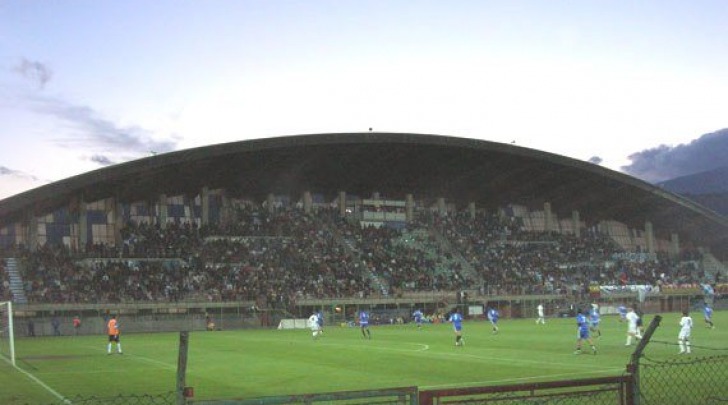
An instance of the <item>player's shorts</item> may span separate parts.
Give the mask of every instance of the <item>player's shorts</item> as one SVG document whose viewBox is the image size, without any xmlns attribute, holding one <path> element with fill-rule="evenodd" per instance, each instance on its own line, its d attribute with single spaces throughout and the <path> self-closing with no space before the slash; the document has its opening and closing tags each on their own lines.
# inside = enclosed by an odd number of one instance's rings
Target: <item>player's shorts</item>
<svg viewBox="0 0 728 405">
<path fill-rule="evenodd" d="M 597 322 L 591 322 L 590 324 L 591 328 L 598 328 L 600 323 L 600 321 L 595 321 Z"/>
<path fill-rule="evenodd" d="M 636 334 L 638 330 L 637 326 L 635 325 L 630 325 L 628 328 L 628 333 L 631 334 Z"/>
<path fill-rule="evenodd" d="M 578 338 L 581 339 L 588 339 L 590 338 L 589 331 L 587 328 L 581 329 L 583 328 L 579 328 L 578 331 Z"/>
<path fill-rule="evenodd" d="M 368 326 L 368 322 L 366 323 L 360 323 L 360 327 L 363 328 L 367 328 Z"/>
<path fill-rule="evenodd" d="M 691 334 L 689 330 L 687 331 L 682 331 L 682 330 L 679 332 L 678 339 L 682 340 L 685 339 L 689 339 Z"/>
<path fill-rule="evenodd" d="M 108 337 L 108 341 L 110 342 L 114 342 L 118 343 L 120 341 L 119 336 L 120 335 L 109 335 Z"/>
</svg>

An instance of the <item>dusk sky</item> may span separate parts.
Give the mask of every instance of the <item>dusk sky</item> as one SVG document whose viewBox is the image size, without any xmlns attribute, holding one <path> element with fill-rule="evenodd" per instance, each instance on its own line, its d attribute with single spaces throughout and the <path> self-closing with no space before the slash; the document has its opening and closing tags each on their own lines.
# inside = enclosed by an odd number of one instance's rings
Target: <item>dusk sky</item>
<svg viewBox="0 0 728 405">
<path fill-rule="evenodd" d="M 541 150 L 599 164 L 652 182 L 728 165 L 728 73 L 728 3 L 724 1 L 274 1 L 46 1 L 0 0 L 0 199 L 74 175 L 150 155 L 223 142 L 276 136 L 336 132 L 413 132 L 482 139 Z"/>
</svg>

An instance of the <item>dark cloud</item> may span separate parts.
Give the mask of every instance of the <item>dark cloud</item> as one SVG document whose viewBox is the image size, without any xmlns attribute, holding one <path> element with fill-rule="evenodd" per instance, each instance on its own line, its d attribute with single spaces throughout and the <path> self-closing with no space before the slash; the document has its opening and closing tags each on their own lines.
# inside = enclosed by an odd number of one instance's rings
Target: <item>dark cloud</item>
<svg viewBox="0 0 728 405">
<path fill-rule="evenodd" d="M 37 84 L 40 89 L 43 89 L 47 83 L 51 80 L 53 73 L 51 69 L 45 64 L 37 61 L 33 61 L 23 58 L 21 62 L 13 69 L 25 78 L 32 81 Z"/>
<path fill-rule="evenodd" d="M 4 166 L 0 166 L 0 176 L 9 176 L 30 179 L 28 180 L 38 181 L 39 179 L 34 176 L 33 176 L 21 171 L 8 168 Z"/>
<path fill-rule="evenodd" d="M 171 140 L 159 141 L 153 139 L 150 132 L 138 126 L 121 126 L 103 117 L 95 110 L 86 106 L 76 105 L 60 99 L 34 96 L 29 98 L 33 110 L 38 113 L 55 117 L 59 120 L 68 128 L 71 135 L 54 140 L 59 146 L 90 151 L 100 156 L 113 160 L 107 155 L 118 156 L 124 155 L 147 156 L 151 150 L 160 153 L 172 151 L 176 148 L 176 141 Z"/>
<path fill-rule="evenodd" d="M 91 161 L 99 164 L 103 166 L 108 166 L 116 164 L 116 162 L 115 162 L 106 156 L 100 155 L 94 155 L 89 158 L 90 162 Z"/>
<path fill-rule="evenodd" d="M 44 180 L 22 171 L 9 168 L 4 166 L 0 166 L 0 200 L 30 189 L 40 186 L 44 184 L 50 183 L 50 180 Z"/>
<path fill-rule="evenodd" d="M 590 163 L 597 165 L 601 164 L 603 161 L 603 159 L 601 157 L 597 156 L 593 156 L 587 161 Z"/>
<path fill-rule="evenodd" d="M 663 145 L 632 154 L 628 157 L 632 163 L 620 168 L 626 173 L 652 183 L 658 182 L 728 166 L 728 128 L 711 133 L 706 134 L 688 144 L 681 144 L 674 147 Z"/>
</svg>

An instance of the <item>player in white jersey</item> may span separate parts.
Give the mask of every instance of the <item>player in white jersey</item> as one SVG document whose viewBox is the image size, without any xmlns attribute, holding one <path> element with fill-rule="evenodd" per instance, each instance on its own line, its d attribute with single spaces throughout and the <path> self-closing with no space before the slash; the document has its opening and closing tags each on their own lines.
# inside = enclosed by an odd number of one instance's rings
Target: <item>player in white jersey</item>
<svg viewBox="0 0 728 405">
<path fill-rule="evenodd" d="M 681 319 L 679 324 L 681 328 L 678 337 L 678 341 L 680 349 L 679 354 L 685 354 L 683 353 L 691 354 L 690 340 L 691 332 L 693 325 L 693 321 L 687 311 L 683 311 L 683 315 Z"/>
<path fill-rule="evenodd" d="M 639 341 L 642 337 L 640 331 L 637 324 L 639 319 L 639 317 L 633 308 L 629 308 L 625 318 L 628 324 L 627 339 L 625 346 L 630 346 L 632 342 L 632 337 Z"/>
<path fill-rule="evenodd" d="M 312 332 L 312 338 L 317 339 L 319 335 L 320 337 L 321 332 L 321 328 L 319 323 L 319 319 L 318 315 L 315 313 L 308 318 L 308 325 Z"/>
<path fill-rule="evenodd" d="M 537 311 L 538 317 L 536 321 L 536 324 L 545 324 L 544 307 L 542 303 L 539 303 L 537 307 Z"/>
</svg>

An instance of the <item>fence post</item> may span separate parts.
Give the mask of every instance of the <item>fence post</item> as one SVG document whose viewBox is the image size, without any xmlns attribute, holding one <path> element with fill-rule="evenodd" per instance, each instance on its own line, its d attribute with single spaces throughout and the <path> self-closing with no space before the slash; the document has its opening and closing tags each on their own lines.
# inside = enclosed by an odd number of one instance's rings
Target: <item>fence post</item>
<svg viewBox="0 0 728 405">
<path fill-rule="evenodd" d="M 188 331 L 181 331 L 180 334 L 179 347 L 177 371 L 176 388 L 177 405 L 184 405 L 186 401 L 185 395 L 186 377 L 187 355 L 188 351 L 189 333 Z"/>
<path fill-rule="evenodd" d="M 639 360 L 645 348 L 649 342 L 654 332 L 659 325 L 662 319 L 661 315 L 655 315 L 642 338 L 638 343 L 636 348 L 631 357 L 631 360 L 627 367 L 628 371 L 632 373 L 632 379 L 633 387 L 632 391 L 633 399 L 633 405 L 639 405 L 641 397 L 639 371 Z"/>
</svg>

